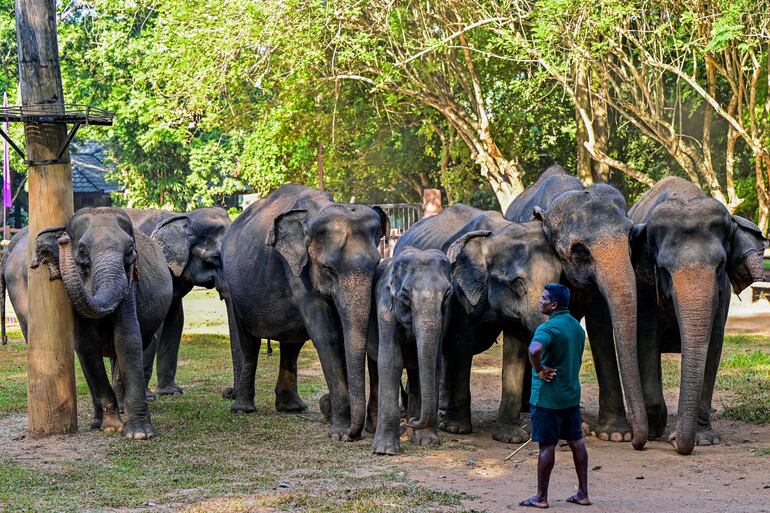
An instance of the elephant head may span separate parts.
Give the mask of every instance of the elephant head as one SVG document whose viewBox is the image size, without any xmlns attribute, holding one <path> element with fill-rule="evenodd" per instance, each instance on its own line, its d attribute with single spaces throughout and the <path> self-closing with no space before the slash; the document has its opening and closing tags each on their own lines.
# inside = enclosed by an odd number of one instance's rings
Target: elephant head
<svg viewBox="0 0 770 513">
<path fill-rule="evenodd" d="M 364 381 L 367 334 L 373 276 L 380 258 L 377 247 L 381 238 L 388 232 L 388 218 L 379 207 L 372 208 L 362 205 L 334 203 L 314 213 L 300 208 L 277 215 L 264 241 L 280 254 L 285 264 L 286 272 L 301 279 L 305 287 L 320 295 L 333 304 L 339 317 L 344 339 L 345 357 L 351 412 L 350 438 L 357 438 L 363 428 L 366 411 Z"/>
<path fill-rule="evenodd" d="M 190 287 L 197 286 L 213 288 L 222 266 L 221 257 L 221 248 L 222 238 L 231 221 L 223 208 L 211 207 L 213 208 L 200 208 L 186 214 L 176 215 L 162 221 L 156 226 L 151 236 L 158 244 L 162 250 L 174 277 L 180 279 Z"/>
<path fill-rule="evenodd" d="M 130 220 L 121 210 L 112 208 L 85 208 L 75 213 L 64 228 L 54 228 L 42 231 L 37 237 L 31 265 L 34 269 L 42 263 L 48 265 L 52 279 L 61 277 L 68 295 L 77 312 L 84 317 L 98 319 L 113 313 L 128 295 L 132 281 L 137 271 L 135 264 L 137 257 L 133 228 Z"/>
<path fill-rule="evenodd" d="M 637 302 L 636 279 L 630 256 L 629 238 L 632 223 L 626 214 L 626 202 L 618 190 L 606 184 L 596 184 L 587 189 L 566 191 L 553 200 L 546 211 L 536 207 L 532 216 L 542 220 L 545 233 L 562 262 L 565 276 L 576 287 L 581 288 L 596 285 L 609 307 L 618 359 L 633 435 L 632 443 L 635 449 L 643 449 L 648 437 L 648 427 L 642 392 L 637 353 Z"/>
<path fill-rule="evenodd" d="M 437 415 L 437 396 L 436 369 L 439 350 L 447 325 L 452 289 L 450 264 L 446 255 L 438 250 L 419 250 L 408 246 L 393 259 L 386 284 L 391 308 L 398 322 L 409 329 L 414 336 L 417 348 L 421 397 L 420 419 L 409 419 L 409 426 L 415 429 L 426 429 Z"/>
<path fill-rule="evenodd" d="M 535 221 L 528 223 L 506 223 L 505 227 L 495 232 L 480 230 L 469 232 L 452 242 L 447 249 L 447 254 L 452 265 L 452 277 L 461 292 L 460 301 L 467 311 L 471 311 L 485 298 L 491 308 L 506 319 L 521 322 L 532 332 L 544 319 L 538 308 L 538 299 L 546 283 L 559 282 L 562 271 L 561 264 L 545 236 L 541 222 Z"/>
<path fill-rule="evenodd" d="M 634 226 L 631 239 L 637 273 L 641 279 L 657 288 L 660 299 L 672 305 L 676 314 L 681 341 L 681 379 L 675 447 L 680 454 L 690 454 L 695 446 L 698 409 L 704 382 L 704 375 L 710 340 L 721 295 L 729 294 L 729 282 L 737 294 L 763 274 L 762 258 L 767 242 L 758 227 L 742 217 L 732 216 L 722 204 L 711 198 L 699 197 L 684 201 L 670 199 L 657 206 L 645 223 Z"/>
</svg>

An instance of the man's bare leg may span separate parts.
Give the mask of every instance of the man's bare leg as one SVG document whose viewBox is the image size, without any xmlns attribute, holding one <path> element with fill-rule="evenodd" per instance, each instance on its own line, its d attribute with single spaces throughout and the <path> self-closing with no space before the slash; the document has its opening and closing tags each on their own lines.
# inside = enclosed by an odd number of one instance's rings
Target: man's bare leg
<svg viewBox="0 0 770 513">
<path fill-rule="evenodd" d="M 573 503 L 586 506 L 591 504 L 587 490 L 587 478 L 588 456 L 583 439 L 567 442 L 572 452 L 575 467 L 578 479 L 578 492 L 574 495 L 568 498 L 567 501 Z"/>
<path fill-rule="evenodd" d="M 538 491 L 536 495 L 519 503 L 519 505 L 544 509 L 549 507 L 547 499 L 551 473 L 555 462 L 555 444 L 551 445 L 545 445 L 541 443 L 538 459 Z"/>
</svg>

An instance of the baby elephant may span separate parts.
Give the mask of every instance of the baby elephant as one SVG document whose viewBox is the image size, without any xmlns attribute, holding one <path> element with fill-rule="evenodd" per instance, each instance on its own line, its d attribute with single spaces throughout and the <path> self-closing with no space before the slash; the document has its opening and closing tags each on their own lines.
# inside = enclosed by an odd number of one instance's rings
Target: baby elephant
<svg viewBox="0 0 770 513">
<path fill-rule="evenodd" d="M 437 250 L 419 250 L 408 246 L 394 258 L 381 264 L 384 268 L 376 284 L 374 293 L 379 333 L 370 335 L 370 349 L 376 355 L 379 381 L 376 431 L 372 451 L 377 454 L 396 454 L 400 452 L 400 386 L 403 369 L 407 369 L 409 388 L 407 427 L 412 442 L 419 445 L 438 444 L 437 419 L 438 384 L 436 376 L 440 355 L 439 350 L 447 325 L 452 288 L 449 260 L 445 254 Z"/>
</svg>

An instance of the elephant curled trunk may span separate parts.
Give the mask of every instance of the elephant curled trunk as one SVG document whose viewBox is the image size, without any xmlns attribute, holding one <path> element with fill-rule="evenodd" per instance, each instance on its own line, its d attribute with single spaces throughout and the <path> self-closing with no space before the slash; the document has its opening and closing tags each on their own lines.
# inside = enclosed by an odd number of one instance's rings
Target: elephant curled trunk
<svg viewBox="0 0 770 513">
<path fill-rule="evenodd" d="M 608 303 L 623 389 L 625 396 L 633 434 L 632 444 L 635 449 L 640 450 L 644 447 L 648 439 L 648 423 L 642 389 L 637 350 L 637 301 L 636 278 L 630 257 L 628 240 L 624 237 L 619 237 L 596 244 L 590 251 L 595 261 L 597 285 Z"/>
<path fill-rule="evenodd" d="M 714 320 L 717 289 L 716 275 L 713 268 L 702 267 L 681 269 L 671 273 L 674 305 L 679 326 L 681 341 L 681 380 L 676 432 L 673 442 L 676 450 L 681 454 L 690 454 L 693 450 L 696 442 L 697 418 L 703 387 L 705 370 L 712 327 Z"/>
<path fill-rule="evenodd" d="M 74 261 L 71 250 L 71 242 L 69 236 L 65 233 L 59 239 L 60 270 L 65 289 L 77 312 L 87 318 L 98 319 L 113 313 L 125 298 L 129 290 L 129 283 L 127 274 L 124 268 L 122 254 L 108 254 L 94 260 L 91 269 L 94 281 L 94 293 L 90 294 L 86 289 L 77 266 Z"/>
</svg>

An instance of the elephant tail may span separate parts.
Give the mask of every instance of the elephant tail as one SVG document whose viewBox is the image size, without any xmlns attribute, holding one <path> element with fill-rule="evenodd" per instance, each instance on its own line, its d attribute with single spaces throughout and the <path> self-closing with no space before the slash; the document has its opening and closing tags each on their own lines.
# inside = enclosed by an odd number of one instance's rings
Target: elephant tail
<svg viewBox="0 0 770 513">
<path fill-rule="evenodd" d="M 6 331 L 6 283 L 4 277 L 4 270 L 6 255 L 8 252 L 8 248 L 6 245 L 5 251 L 0 254 L 0 337 L 2 341 L 2 345 L 7 345 L 8 341 Z"/>
</svg>

